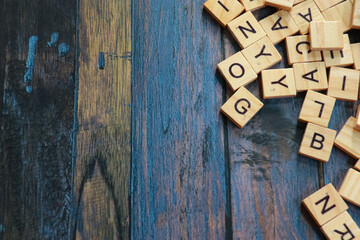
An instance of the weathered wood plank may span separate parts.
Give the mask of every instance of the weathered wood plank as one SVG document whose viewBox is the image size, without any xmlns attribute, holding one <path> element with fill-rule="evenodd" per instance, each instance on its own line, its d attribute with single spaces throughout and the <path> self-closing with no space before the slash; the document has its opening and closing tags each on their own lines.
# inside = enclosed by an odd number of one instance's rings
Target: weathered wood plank
<svg viewBox="0 0 360 240">
<path fill-rule="evenodd" d="M 1 114 L 0 121 L 0 239 L 68 239 L 71 203 L 71 160 L 74 96 L 75 40 L 75 12 L 76 0 L 39 0 L 35 1 L 25 0 L 1 0 L 0 5 L 0 97 Z M 46 43 L 50 41 L 53 32 L 58 32 L 59 36 L 58 45 L 51 47 Z M 70 50 L 63 56 L 59 56 L 58 47 L 59 43 L 64 43 Z M 33 89 L 31 93 L 26 92 L 25 74 Z M 30 38 L 33 42 L 33 51 L 29 45 Z"/>
<path fill-rule="evenodd" d="M 72 237 L 79 239 L 129 239 L 129 180 L 131 151 L 130 147 L 131 113 L 130 103 L 131 99 L 131 21 L 130 0 L 80 0 L 78 16 L 79 77 L 78 96 L 78 132 L 76 146 L 77 153 L 74 176 L 74 212 L 72 228 Z"/>
<path fill-rule="evenodd" d="M 219 112 L 223 101 L 223 85 L 215 75 L 216 66 L 221 59 L 221 27 L 202 8 L 204 1 L 192 0 L 166 1 L 154 0 L 134 0 L 134 24 L 133 101 L 133 130 L 131 198 L 131 234 L 134 239 L 224 239 L 226 232 L 226 220 L 230 216 L 226 209 L 226 157 L 224 145 L 224 123 Z"/>
</svg>

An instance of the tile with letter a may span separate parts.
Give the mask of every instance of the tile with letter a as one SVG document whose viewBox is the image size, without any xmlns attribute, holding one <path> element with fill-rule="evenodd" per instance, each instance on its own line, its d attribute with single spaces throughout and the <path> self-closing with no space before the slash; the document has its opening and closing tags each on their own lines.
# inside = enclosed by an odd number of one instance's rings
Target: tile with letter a
<svg viewBox="0 0 360 240">
<path fill-rule="evenodd" d="M 240 0 L 240 1 L 244 6 L 246 11 L 253 11 L 261 8 L 265 6 L 265 0 Z"/>
<path fill-rule="evenodd" d="M 243 54 L 254 70 L 257 74 L 281 61 L 282 58 L 280 54 L 275 47 L 268 38 L 269 37 L 265 37 L 260 40 L 243 50 L 242 51 Z"/>
<path fill-rule="evenodd" d="M 251 12 L 249 11 L 250 12 L 246 12 L 230 22 L 228 25 L 228 28 L 232 35 L 241 47 L 241 48 L 245 48 L 254 43 L 265 36 L 267 36 L 266 35 L 259 23 Z"/>
<path fill-rule="evenodd" d="M 310 23 L 310 28 L 309 32 L 311 48 L 313 50 L 341 50 L 344 48 L 344 44 L 341 23 L 340 21 L 336 21 L 316 22 L 314 21 Z"/>
<path fill-rule="evenodd" d="M 348 154 L 352 157 L 356 159 L 360 159 L 360 131 L 356 129 L 356 120 L 354 117 L 350 117 L 346 123 L 342 128 L 338 134 L 335 140 L 335 146 L 342 150 Z"/>
<path fill-rule="evenodd" d="M 336 99 L 326 95 L 310 90 L 308 90 L 307 94 L 306 94 L 302 108 L 299 117 L 299 121 L 313 123 L 327 128 L 331 117 L 336 100 Z"/>
<path fill-rule="evenodd" d="M 282 10 L 279 11 L 263 19 L 259 22 L 262 27 L 273 44 L 276 44 L 283 40 L 287 37 L 293 35 L 299 31 L 298 27 L 292 19 L 288 11 Z"/>
<path fill-rule="evenodd" d="M 299 29 L 301 34 L 307 34 L 309 31 L 309 23 L 313 21 L 325 21 L 325 20 L 322 14 L 318 8 L 313 1 L 314 0 L 308 0 L 294 6 L 289 12 L 292 17 L 297 25 Z"/>
<path fill-rule="evenodd" d="M 295 83 L 297 91 L 300 92 L 310 90 L 318 91 L 322 90 L 326 90 L 328 87 L 328 83 L 326 69 L 324 62 L 312 62 L 308 63 L 297 63 L 293 64 L 294 73 L 295 79 Z"/>
<path fill-rule="evenodd" d="M 263 97 L 265 99 L 277 98 L 288 97 L 295 97 L 297 92 L 296 91 L 294 77 L 294 73 L 292 67 L 287 69 L 279 69 L 263 70 L 261 73 L 262 77 L 262 81 Z"/>
<path fill-rule="evenodd" d="M 232 20 L 241 14 L 244 10 L 244 8 L 242 4 L 236 0 L 208 0 L 204 5 L 205 10 L 211 14 L 221 25 L 222 27 L 226 27 L 227 24 Z"/>
<path fill-rule="evenodd" d="M 354 168 L 355 169 L 358 171 L 360 171 L 360 158 L 355 165 Z"/>
<path fill-rule="evenodd" d="M 344 201 L 331 183 L 330 183 L 308 197 L 302 201 L 303 204 L 312 216 L 318 225 L 321 226 L 328 222 L 335 217 L 347 210 L 348 208 L 347 204 Z"/>
<path fill-rule="evenodd" d="M 344 0 L 314 0 L 315 3 L 318 7 L 321 12 L 322 12 L 327 9 L 343 1 Z"/>
<path fill-rule="evenodd" d="M 324 162 L 328 162 L 330 157 L 334 142 L 336 135 L 336 131 L 331 129 L 322 127 L 311 123 L 308 123 L 303 137 L 299 151 L 299 154 L 319 161 Z"/>
<path fill-rule="evenodd" d="M 352 23 L 351 28 L 356 29 L 360 29 L 360 0 L 355 0 L 354 3 L 352 19 Z"/>
<path fill-rule="evenodd" d="M 339 215 L 321 227 L 321 231 L 323 232 L 327 239 L 332 240 L 337 240 L 354 239 L 352 240 L 360 239 L 360 230 L 358 226 L 347 211 L 345 211 Z"/>
<path fill-rule="evenodd" d="M 336 67 L 331 67 L 329 75 L 329 85 L 327 93 L 328 96 L 331 96 L 337 99 L 347 101 L 357 101 L 358 97 L 359 89 L 360 76 L 360 72 L 356 70 Z"/>
<path fill-rule="evenodd" d="M 287 10 L 290 10 L 292 7 L 294 3 L 294 0 L 266 0 L 265 4 L 270 6 L 279 8 Z"/>
<path fill-rule="evenodd" d="M 342 25 L 342 31 L 344 32 L 349 31 L 351 27 L 352 15 L 348 13 L 352 13 L 353 9 L 353 5 L 350 0 L 347 0 L 326 10 L 322 13 L 326 21 L 341 21 Z"/>
<path fill-rule="evenodd" d="M 343 181 L 339 190 L 339 194 L 346 200 L 351 203 L 359 207 L 360 207 L 360 172 L 351 168 L 350 168 L 347 173 Z"/>
<path fill-rule="evenodd" d="M 291 36 L 286 38 L 286 45 L 288 58 L 288 62 L 291 66 L 294 63 L 300 63 L 309 62 L 320 61 L 322 60 L 321 51 L 311 50 L 310 48 L 310 44 L 309 37 L 306 35 L 301 35 L 297 36 Z"/>
<path fill-rule="evenodd" d="M 220 63 L 219 63 L 217 67 L 233 91 L 235 91 L 242 86 L 244 86 L 256 79 L 257 79 L 257 75 L 254 71 L 241 52 L 238 52 Z"/>
<path fill-rule="evenodd" d="M 353 57 L 354 65 L 354 69 L 359 70 L 360 70 L 360 43 L 353 43 L 355 44 L 351 44 L 351 48 Z"/>
<path fill-rule="evenodd" d="M 326 67 L 336 66 L 340 67 L 341 66 L 349 66 L 353 64 L 354 63 L 348 34 L 344 34 L 343 37 L 344 44 L 344 48 L 341 50 L 325 50 L 321 52 L 323 52 L 323 56 Z"/>
<path fill-rule="evenodd" d="M 263 107 L 263 103 L 252 94 L 244 87 L 240 87 L 233 96 L 229 98 L 227 102 L 221 107 L 221 112 L 224 114 L 240 128 L 244 127 L 249 120 L 254 117 L 255 114 Z"/>
</svg>

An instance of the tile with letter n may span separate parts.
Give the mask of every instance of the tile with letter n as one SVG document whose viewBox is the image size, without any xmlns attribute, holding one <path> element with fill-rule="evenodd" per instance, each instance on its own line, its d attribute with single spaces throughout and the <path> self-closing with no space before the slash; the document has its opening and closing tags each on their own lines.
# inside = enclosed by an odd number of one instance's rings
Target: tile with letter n
<svg viewBox="0 0 360 240">
<path fill-rule="evenodd" d="M 351 203 L 359 207 L 360 207 L 360 172 L 351 168 L 350 168 L 347 173 L 343 181 L 339 190 L 339 194 L 346 200 Z"/>
<path fill-rule="evenodd" d="M 316 5 L 313 1 L 314 0 L 308 0 L 294 6 L 289 12 L 292 17 L 297 25 L 299 29 L 301 34 L 307 34 L 309 31 L 309 23 L 313 21 L 325 21 L 325 20 L 322 14 Z"/>
<path fill-rule="evenodd" d="M 326 95 L 310 90 L 309 89 L 305 97 L 299 117 L 299 121 L 313 123 L 327 128 L 333 111 L 336 100 L 335 98 Z"/>
<path fill-rule="evenodd" d="M 358 171 L 360 171 L 360 158 L 355 165 L 354 168 L 355 169 Z"/>
<path fill-rule="evenodd" d="M 318 91 L 322 90 L 326 90 L 328 87 L 328 83 L 326 69 L 324 62 L 312 62 L 308 63 L 297 63 L 293 64 L 294 73 L 295 79 L 295 83 L 297 91 L 300 92 L 310 90 Z"/>
<path fill-rule="evenodd" d="M 266 0 L 265 4 L 269 6 L 275 7 L 287 10 L 290 10 L 292 7 L 294 3 L 294 0 Z"/>
<path fill-rule="evenodd" d="M 341 23 L 340 21 L 336 21 L 316 22 L 315 21 L 310 23 L 310 28 L 309 32 L 311 48 L 313 50 L 340 50 L 344 48 L 344 44 Z"/>
<path fill-rule="evenodd" d="M 260 40 L 243 50 L 242 51 L 242 52 L 244 56 L 250 64 L 256 73 L 259 74 L 261 71 L 271 67 L 272 66 L 281 61 L 282 58 L 280 54 L 275 47 L 268 38 L 269 37 L 265 37 Z"/>
<path fill-rule="evenodd" d="M 240 1 L 244 6 L 246 11 L 253 11 L 261 8 L 265 6 L 265 0 L 240 0 Z"/>
<path fill-rule="evenodd" d="M 246 12 L 230 22 L 228 25 L 228 28 L 232 35 L 241 47 L 241 48 L 245 48 L 254 43 L 265 36 L 267 36 L 266 35 L 259 23 L 251 12 L 249 11 L 250 12 Z"/>
<path fill-rule="evenodd" d="M 336 67 L 331 67 L 329 75 L 329 85 L 327 93 L 328 96 L 331 96 L 337 99 L 347 101 L 357 101 L 359 92 L 360 72 L 356 70 Z"/>
<path fill-rule="evenodd" d="M 344 200 L 341 197 L 332 184 L 330 183 L 308 197 L 302 201 L 303 204 L 312 216 L 318 225 L 321 226 L 328 222 L 335 217 L 342 213 L 348 209 L 348 207 Z"/>
<path fill-rule="evenodd" d="M 360 43 L 353 43 L 355 44 L 351 44 L 351 47 L 353 59 L 354 65 L 354 69 L 359 70 L 360 70 Z"/>
<path fill-rule="evenodd" d="M 252 94 L 244 87 L 241 87 L 228 100 L 221 108 L 221 112 L 224 114 L 240 128 L 244 127 L 249 120 L 254 117 L 255 114 L 263 107 L 263 103 Z"/>
<path fill-rule="evenodd" d="M 356 223 L 347 211 L 345 211 L 339 215 L 321 227 L 321 231 L 323 232 L 327 239 L 331 240 L 335 240 L 354 239 L 352 240 L 360 239 L 360 230 L 357 224 Z"/>
<path fill-rule="evenodd" d="M 342 128 L 338 134 L 335 140 L 335 146 L 342 150 L 348 154 L 352 157 L 356 159 L 360 159 L 360 131 L 355 129 L 356 125 L 356 120 L 354 117 L 350 117 L 346 123 Z"/>
<path fill-rule="evenodd" d="M 293 35 L 299 31 L 298 27 L 297 26 L 288 12 L 289 11 L 281 10 L 259 21 L 260 24 L 273 44 L 276 44 L 283 40 L 287 37 Z"/>
<path fill-rule="evenodd" d="M 322 60 L 321 51 L 312 50 L 310 49 L 310 45 L 309 36 L 305 35 L 301 35 L 297 36 L 291 36 L 286 38 L 286 46 L 288 58 L 288 62 L 291 66 L 294 63 L 300 63 L 309 62 L 320 61 Z"/>
<path fill-rule="evenodd" d="M 347 0 L 328 9 L 323 12 L 322 13 L 326 21 L 341 21 L 342 25 L 342 31 L 345 32 L 351 29 L 352 14 L 351 16 L 351 14 L 353 10 L 353 5 L 351 1 Z"/>
<path fill-rule="evenodd" d="M 353 65 L 352 64 L 354 63 L 348 34 L 344 34 L 343 36 L 344 48 L 341 50 L 326 50 L 322 51 L 324 60 L 326 67 L 336 66 L 340 67 Z"/>
<path fill-rule="evenodd" d="M 244 86 L 256 79 L 257 79 L 257 75 L 254 71 L 241 52 L 238 52 L 220 63 L 219 63 L 217 67 L 233 91 L 236 91 L 239 87 Z"/>
<path fill-rule="evenodd" d="M 344 0 L 314 0 L 315 3 L 321 12 L 322 12 L 327 9 L 343 1 Z"/>
<path fill-rule="evenodd" d="M 241 14 L 244 10 L 244 8 L 242 4 L 236 0 L 208 0 L 204 5 L 205 10 L 211 15 L 220 23 L 222 27 L 226 27 L 229 22 Z"/>
<path fill-rule="evenodd" d="M 356 0 L 354 1 L 353 10 L 352 21 L 351 28 L 356 29 L 360 29 L 360 0 Z"/>
<path fill-rule="evenodd" d="M 299 154 L 319 161 L 324 162 L 328 162 L 330 157 L 336 135 L 336 131 L 328 128 L 322 127 L 312 123 L 308 123 L 303 137 L 299 151 Z"/>
<path fill-rule="evenodd" d="M 262 82 L 263 98 L 266 99 L 274 98 L 289 97 L 295 97 L 297 92 L 296 91 L 294 77 L 294 73 L 292 67 L 287 69 L 279 69 L 263 70 L 261 73 L 262 78 Z"/>
</svg>

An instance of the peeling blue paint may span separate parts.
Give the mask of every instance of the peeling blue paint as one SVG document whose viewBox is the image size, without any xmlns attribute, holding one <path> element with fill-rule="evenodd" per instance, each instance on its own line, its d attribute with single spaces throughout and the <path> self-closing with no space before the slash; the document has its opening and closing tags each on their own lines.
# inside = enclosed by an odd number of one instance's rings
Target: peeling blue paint
<svg viewBox="0 0 360 240">
<path fill-rule="evenodd" d="M 104 52 L 100 52 L 99 54 L 98 61 L 98 67 L 101 71 L 102 70 L 105 68 L 105 59 Z"/>
<path fill-rule="evenodd" d="M 70 48 L 67 44 L 63 43 L 62 43 L 58 45 L 60 46 L 58 48 L 59 54 L 60 58 L 61 57 L 65 56 L 70 49 Z"/>
<path fill-rule="evenodd" d="M 31 36 L 29 39 L 29 44 L 28 57 L 26 63 L 26 71 L 24 77 L 24 81 L 28 84 L 30 84 L 32 80 L 33 76 L 34 65 L 35 53 L 36 46 L 38 39 L 38 37 L 36 36 Z"/>
<path fill-rule="evenodd" d="M 59 34 L 58 32 L 53 32 L 55 33 L 52 33 L 51 37 L 51 41 L 47 43 L 49 47 L 50 46 L 51 47 L 56 46 L 57 40 L 58 42 Z"/>
<path fill-rule="evenodd" d="M 30 93 L 32 92 L 32 86 L 27 86 L 26 89 L 27 92 Z"/>
</svg>

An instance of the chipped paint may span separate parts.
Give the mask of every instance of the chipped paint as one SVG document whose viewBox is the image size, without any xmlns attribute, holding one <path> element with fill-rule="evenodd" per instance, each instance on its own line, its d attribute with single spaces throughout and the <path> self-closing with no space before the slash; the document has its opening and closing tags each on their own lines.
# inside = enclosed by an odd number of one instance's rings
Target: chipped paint
<svg viewBox="0 0 360 240">
<path fill-rule="evenodd" d="M 59 54 L 60 58 L 61 57 L 65 56 L 70 49 L 70 46 L 66 45 L 68 44 L 62 43 L 58 45 L 60 46 L 58 48 Z"/>
<path fill-rule="evenodd" d="M 98 61 L 98 67 L 101 71 L 102 70 L 105 68 L 105 61 L 104 52 L 100 52 L 99 54 Z"/>
<path fill-rule="evenodd" d="M 34 65 L 35 53 L 36 46 L 38 39 L 38 37 L 36 36 L 31 36 L 29 39 L 29 44 L 28 57 L 26 63 L 26 71 L 24 77 L 24 81 L 28 84 L 30 84 L 32 80 L 33 76 Z"/>
<path fill-rule="evenodd" d="M 47 43 L 48 45 L 48 46 L 52 47 L 56 46 L 56 44 L 59 38 L 59 33 L 57 32 L 53 32 L 55 33 L 52 33 L 51 37 L 51 41 Z"/>
</svg>

